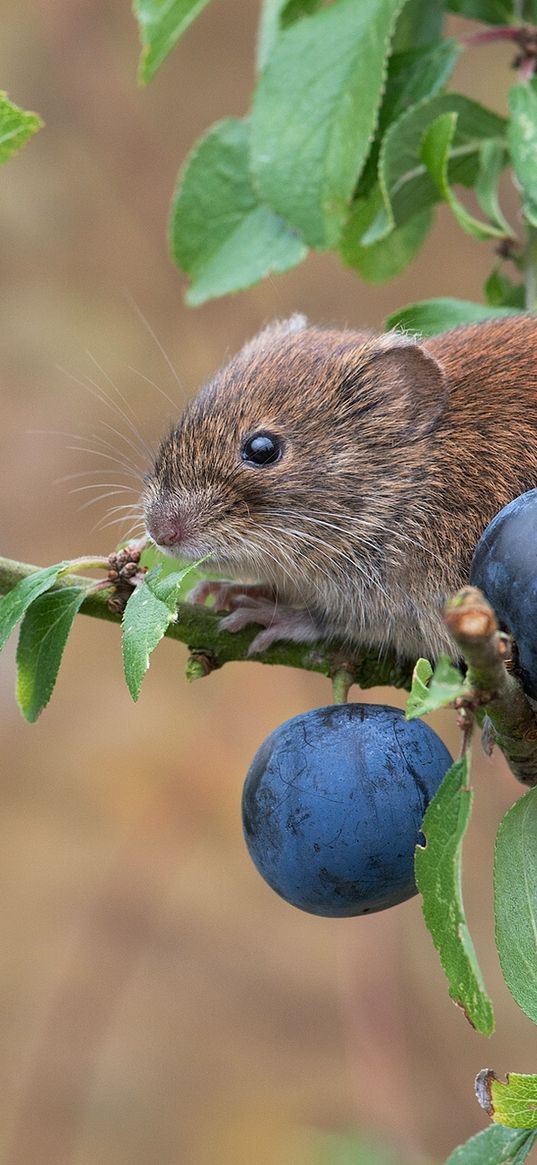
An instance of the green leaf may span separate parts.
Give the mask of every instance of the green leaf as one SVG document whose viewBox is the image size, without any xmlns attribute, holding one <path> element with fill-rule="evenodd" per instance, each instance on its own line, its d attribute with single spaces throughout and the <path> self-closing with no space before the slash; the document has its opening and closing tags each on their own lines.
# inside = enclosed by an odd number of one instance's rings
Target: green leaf
<svg viewBox="0 0 537 1165">
<path fill-rule="evenodd" d="M 48 703 L 54 687 L 66 642 L 75 617 L 87 593 L 87 589 L 73 586 L 47 592 L 34 599 L 25 614 L 21 626 L 17 650 L 17 700 L 23 714 L 29 722 L 34 722 Z"/>
<path fill-rule="evenodd" d="M 136 701 L 139 696 L 143 678 L 149 666 L 149 657 L 164 635 L 170 623 L 175 621 L 177 604 L 181 585 L 185 577 L 198 563 L 162 577 L 159 566 L 148 573 L 140 586 L 136 588 L 126 604 L 122 624 L 122 644 L 124 673 L 131 696 Z"/>
<path fill-rule="evenodd" d="M 29 138 L 43 126 L 43 122 L 37 114 L 25 111 L 9 101 L 5 92 L 0 91 L 0 164 L 6 161 L 25 145 Z"/>
<path fill-rule="evenodd" d="M 465 207 L 455 195 L 448 181 L 448 168 L 459 114 L 452 112 L 447 112 L 442 114 L 430 124 L 423 137 L 421 147 L 421 156 L 440 195 L 449 205 L 458 223 L 464 231 L 480 241 L 492 238 L 504 238 L 506 234 L 505 230 L 492 223 L 487 223 L 477 219 Z M 496 147 L 498 143 L 489 143 Z M 508 230 L 507 235 L 513 233 Z"/>
<path fill-rule="evenodd" d="M 451 662 L 447 656 L 441 656 L 433 672 L 429 660 L 419 659 L 414 669 L 411 690 L 408 697 L 405 713 L 406 719 L 413 719 L 431 712 L 450 704 L 465 693 L 465 682 L 460 672 Z"/>
<path fill-rule="evenodd" d="M 437 41 L 441 39 L 445 4 L 444 0 L 408 0 L 397 21 L 392 47 L 394 53 L 398 53 Z"/>
<path fill-rule="evenodd" d="M 535 1142 L 536 1135 L 526 1129 L 509 1129 L 493 1124 L 470 1139 L 464 1144 L 456 1148 L 444 1165 L 523 1165 Z"/>
<path fill-rule="evenodd" d="M 496 843 L 494 883 L 495 889 L 496 941 L 503 975 L 509 989 L 518 1005 L 537 1024 L 537 789 L 532 789 L 509 809 L 499 827 Z"/>
<path fill-rule="evenodd" d="M 358 271 L 362 278 L 374 284 L 389 280 L 401 272 L 414 258 L 424 242 L 432 223 L 432 211 L 428 208 L 418 214 L 401 227 L 393 230 L 387 237 L 368 247 L 362 246 L 360 240 L 378 212 L 382 202 L 380 191 L 377 185 L 369 196 L 357 200 L 353 205 L 350 217 L 344 231 L 339 249 L 342 260 L 348 266 Z"/>
<path fill-rule="evenodd" d="M 316 11 L 320 6 L 322 0 L 264 0 L 262 7 L 259 25 L 257 48 L 257 68 L 259 72 L 263 70 L 269 58 L 280 31 L 291 24 L 302 15 L 308 15 Z"/>
<path fill-rule="evenodd" d="M 450 11 L 464 16 L 470 19 L 481 21 L 492 24 L 506 24 L 514 22 L 514 0 L 448 0 L 447 6 Z"/>
<path fill-rule="evenodd" d="M 385 321 L 385 329 L 398 327 L 417 332 L 424 336 L 434 335 L 458 326 L 504 316 L 520 314 L 513 308 L 497 308 L 469 301 L 447 297 L 441 297 L 434 299 L 421 301 L 407 306 L 391 314 Z"/>
<path fill-rule="evenodd" d="M 403 0 L 339 0 L 310 17 L 304 17 L 279 35 L 258 85 L 252 114 L 252 164 L 255 181 L 265 201 L 288 222 L 301 231 L 309 245 L 322 249 L 338 244 L 356 184 L 368 154 L 383 91 L 392 30 Z"/>
<path fill-rule="evenodd" d="M 487 304 L 494 306 L 506 306 L 517 308 L 520 312 L 524 311 L 526 300 L 526 290 L 523 283 L 516 284 L 496 265 L 484 284 L 484 292 Z"/>
<path fill-rule="evenodd" d="M 479 1102 L 496 1124 L 519 1130 L 523 1129 L 530 1130 L 537 1129 L 537 1075 L 526 1075 L 514 1073 L 507 1074 L 505 1083 L 499 1080 L 491 1069 L 485 1069 L 478 1074 L 475 1084 L 476 1094 Z"/>
<path fill-rule="evenodd" d="M 510 88 L 508 100 L 510 114 L 507 135 L 515 176 L 520 186 L 524 214 L 531 225 L 537 228 L 537 92 L 531 84 L 518 82 Z"/>
<path fill-rule="evenodd" d="M 23 617 L 29 606 L 42 594 L 52 587 L 60 575 L 68 570 L 71 565 L 71 561 L 64 561 L 33 573 L 20 580 L 12 590 L 0 598 L 0 650 L 4 645 L 15 626 Z"/>
<path fill-rule="evenodd" d="M 188 27 L 207 5 L 210 0 L 133 0 L 133 12 L 138 21 L 140 37 L 143 46 L 139 69 L 140 82 L 146 83 L 150 81 L 160 66 Z"/>
<path fill-rule="evenodd" d="M 424 917 L 448 980 L 450 997 L 462 1008 L 473 1027 L 483 1034 L 490 1035 L 494 1028 L 492 1004 L 486 992 L 464 913 L 461 884 L 462 843 L 471 812 L 472 791 L 468 784 L 469 776 L 469 760 L 467 754 L 452 765 L 427 810 L 422 825 L 427 844 L 416 848 L 415 863 L 416 881 L 423 898 Z"/>
<path fill-rule="evenodd" d="M 249 167 L 249 127 L 247 122 L 230 118 L 213 126 L 192 151 L 181 176 L 173 202 L 170 229 L 170 245 L 175 261 L 192 279 L 186 299 L 192 305 L 201 304 L 210 298 L 249 287 L 269 273 L 281 273 L 299 264 L 308 253 L 303 241 L 267 206 L 262 204 L 252 182 Z"/>
<path fill-rule="evenodd" d="M 508 161 L 508 155 L 503 145 L 494 141 L 485 141 L 481 147 L 479 153 L 479 169 L 474 189 L 477 200 L 484 213 L 509 237 L 514 235 L 512 228 L 505 218 L 499 204 L 498 195 L 498 185 L 500 177 Z"/>
<path fill-rule="evenodd" d="M 365 245 L 378 241 L 397 225 L 401 225 L 427 206 L 432 205 L 440 199 L 439 189 L 428 172 L 421 155 L 422 139 L 429 126 L 444 113 L 458 114 L 449 160 L 448 176 L 450 183 L 456 182 L 470 187 L 475 182 L 479 171 L 480 150 L 485 141 L 503 142 L 505 135 L 505 120 L 476 103 L 458 94 L 441 94 L 417 104 L 394 122 L 384 137 L 379 158 L 379 180 L 385 204 L 362 241 Z"/>
</svg>

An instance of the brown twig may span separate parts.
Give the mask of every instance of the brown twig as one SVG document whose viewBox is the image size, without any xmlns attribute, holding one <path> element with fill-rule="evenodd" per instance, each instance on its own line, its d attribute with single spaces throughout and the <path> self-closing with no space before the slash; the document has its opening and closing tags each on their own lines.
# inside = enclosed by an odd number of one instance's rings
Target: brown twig
<svg viewBox="0 0 537 1165">
<path fill-rule="evenodd" d="M 528 786 L 537 785 L 537 721 L 534 709 L 515 676 L 508 671 L 505 664 L 507 650 L 505 637 L 499 632 L 494 612 L 482 593 L 477 588 L 467 587 L 447 603 L 445 621 L 467 665 L 468 702 L 475 708 L 482 707 L 494 727 L 496 741 L 516 779 Z"/>
</svg>

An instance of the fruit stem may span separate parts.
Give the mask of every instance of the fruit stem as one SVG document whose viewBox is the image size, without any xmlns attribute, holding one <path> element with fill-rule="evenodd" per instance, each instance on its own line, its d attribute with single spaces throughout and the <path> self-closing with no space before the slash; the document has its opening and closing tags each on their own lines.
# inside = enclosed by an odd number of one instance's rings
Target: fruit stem
<svg viewBox="0 0 537 1165">
<path fill-rule="evenodd" d="M 331 676 L 333 704 L 343 704 L 347 703 L 349 690 L 355 681 L 353 673 L 346 666 L 340 666 Z"/>
</svg>

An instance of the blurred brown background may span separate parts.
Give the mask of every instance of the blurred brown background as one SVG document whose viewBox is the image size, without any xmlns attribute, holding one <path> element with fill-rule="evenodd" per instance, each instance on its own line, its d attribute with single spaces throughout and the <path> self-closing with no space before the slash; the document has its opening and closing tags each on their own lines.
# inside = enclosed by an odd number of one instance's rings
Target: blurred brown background
<svg viewBox="0 0 537 1165">
<path fill-rule="evenodd" d="M 34 728 L 24 724 L 13 701 L 14 646 L 3 655 L 0 675 L 3 724 L 0 863 L 0 1160 L 6 1165 L 331 1165 L 330 1148 L 317 1135 L 360 1131 L 398 1146 L 406 1161 L 443 1160 L 452 1147 L 487 1123 L 473 1098 L 472 1079 L 480 1067 L 536 1071 L 536 1033 L 503 988 L 493 942 L 490 881 L 493 840 L 498 819 L 519 791 L 500 760 L 484 762 L 477 748 L 475 813 L 467 846 L 465 900 L 486 979 L 496 1001 L 498 1032 L 489 1043 L 474 1033 L 451 1003 L 416 900 L 380 915 L 349 921 L 320 920 L 292 910 L 265 886 L 248 860 L 240 829 L 240 792 L 248 763 L 263 737 L 283 719 L 331 698 L 322 679 L 254 665 L 232 667 L 189 689 L 183 682 L 184 651 L 167 641 L 158 651 L 135 708 L 122 679 L 117 629 L 81 618 L 72 634 L 53 701 Z M 89 494 L 69 491 L 92 477 L 62 481 L 65 475 L 103 468 L 98 457 L 70 447 L 96 448 L 94 434 L 128 448 L 104 426 L 118 422 L 89 388 L 110 391 L 109 376 L 127 396 L 144 438 L 154 443 L 173 412 L 150 380 L 181 403 L 227 354 L 270 317 L 301 309 L 315 320 L 380 325 L 386 313 L 411 299 L 440 294 L 478 298 L 492 253 L 461 235 L 444 212 L 418 263 L 388 289 L 365 286 L 328 256 L 314 256 L 300 270 L 193 312 L 182 304 L 183 282 L 167 257 L 165 228 L 176 171 L 194 140 L 216 118 L 248 109 L 258 5 L 231 0 L 208 7 L 147 91 L 136 87 L 137 32 L 127 3 L 100 4 L 90 0 L 3 0 L 0 82 L 15 102 L 41 112 L 47 127 L 2 171 L 0 187 L 2 452 L 1 551 L 11 557 L 43 564 L 93 551 L 108 552 L 118 529 L 93 529 L 115 497 L 81 510 Z M 491 47 L 471 53 L 459 67 L 458 85 L 501 111 L 504 105 L 510 49 Z M 458 746 L 451 716 L 435 722 L 449 746 Z M 379 690 L 366 699 L 401 702 L 395 694 Z M 178 372 L 177 386 L 150 328 Z"/>
</svg>

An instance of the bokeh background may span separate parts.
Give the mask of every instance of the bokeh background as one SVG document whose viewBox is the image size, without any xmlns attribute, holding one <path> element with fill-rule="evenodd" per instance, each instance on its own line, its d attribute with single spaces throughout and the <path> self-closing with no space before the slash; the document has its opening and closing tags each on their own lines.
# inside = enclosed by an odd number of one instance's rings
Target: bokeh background
<svg viewBox="0 0 537 1165">
<path fill-rule="evenodd" d="M 35 726 L 25 725 L 13 701 L 14 645 L 3 654 L 0 675 L 3 735 L 0 795 L 0 1159 L 4 1165 L 301 1165 L 379 1162 L 374 1150 L 350 1147 L 351 1137 L 393 1146 L 405 1162 L 442 1161 L 454 1146 L 487 1123 L 472 1094 L 478 1069 L 536 1071 L 536 1033 L 502 985 L 493 939 L 491 868 L 494 833 L 501 815 L 520 791 L 499 757 L 486 762 L 476 748 L 476 808 L 466 848 L 465 900 L 487 983 L 497 1004 L 497 1034 L 488 1042 L 474 1033 L 451 1003 L 416 900 L 379 915 L 348 921 L 319 920 L 293 910 L 268 890 L 249 862 L 240 831 L 240 793 L 248 763 L 265 735 L 282 720 L 331 698 L 326 680 L 284 670 L 237 664 L 190 688 L 183 683 L 184 650 L 168 641 L 159 648 L 135 707 L 122 680 L 118 629 L 80 617 L 72 635 L 52 703 Z M 248 108 L 258 5 L 234 0 L 209 6 L 147 90 L 137 88 L 137 31 L 127 3 L 77 0 L 3 0 L 0 82 L 14 101 L 40 112 L 47 126 L 2 172 L 0 186 L 1 553 L 38 564 L 112 548 L 118 527 L 95 529 L 115 497 L 82 509 L 92 492 L 69 492 L 95 477 L 64 478 L 101 468 L 99 437 L 144 469 L 144 454 L 127 446 L 132 433 L 103 400 L 112 380 L 126 396 L 144 440 L 153 444 L 175 411 L 154 385 L 180 403 L 265 320 L 300 309 L 317 321 L 379 326 L 387 312 L 416 298 L 442 294 L 477 298 L 492 261 L 492 250 L 463 236 L 441 210 L 433 234 L 415 266 L 386 289 L 366 286 L 329 256 L 314 256 L 300 269 L 242 294 L 190 311 L 183 304 L 184 281 L 166 255 L 166 220 L 176 172 L 192 143 L 213 120 Z M 467 53 L 458 70 L 457 85 L 501 111 L 509 79 L 510 48 L 492 46 Z M 453 751 L 458 745 L 451 715 L 432 720 Z M 393 692 L 374 691 L 365 699 L 401 703 Z"/>
</svg>

